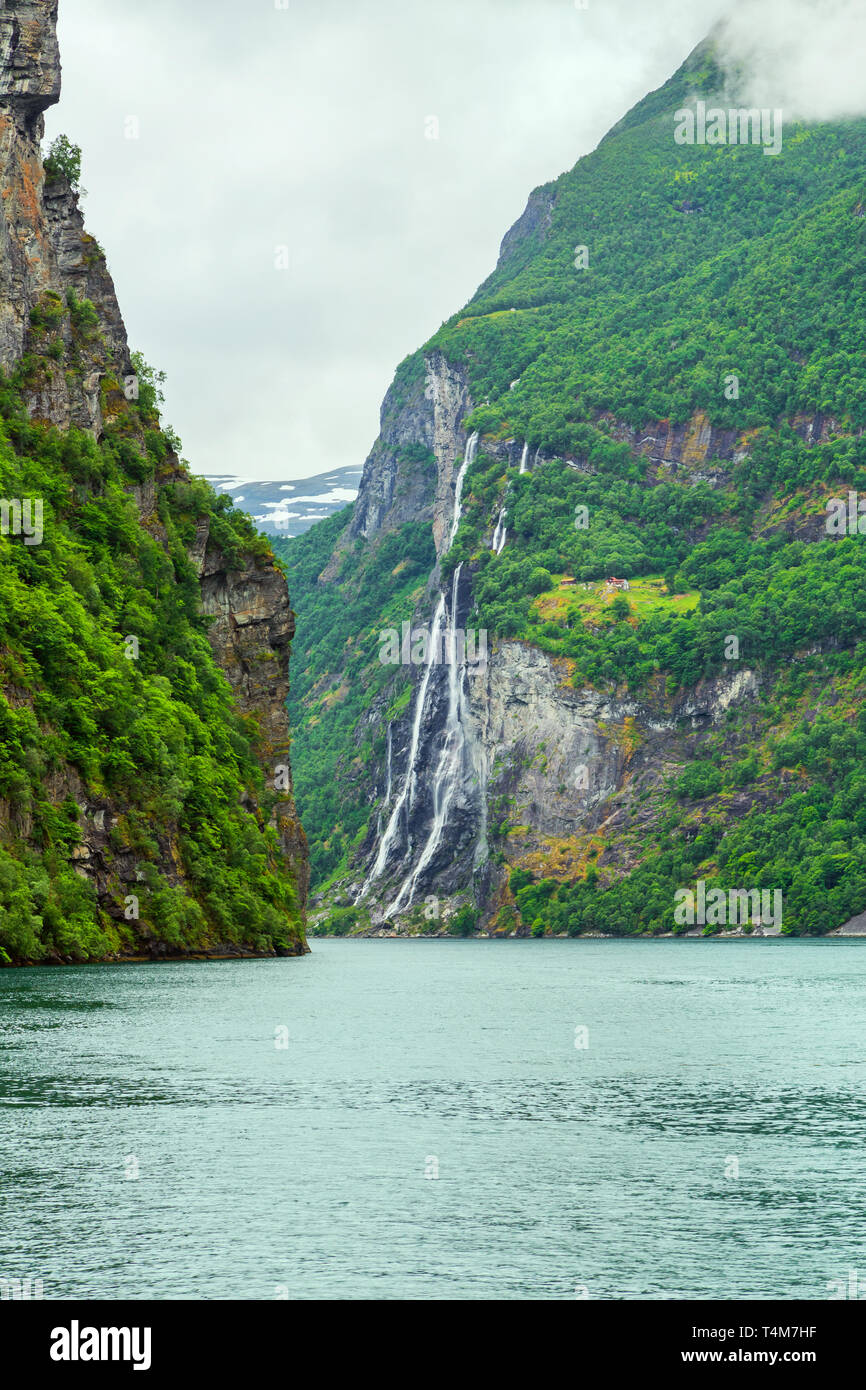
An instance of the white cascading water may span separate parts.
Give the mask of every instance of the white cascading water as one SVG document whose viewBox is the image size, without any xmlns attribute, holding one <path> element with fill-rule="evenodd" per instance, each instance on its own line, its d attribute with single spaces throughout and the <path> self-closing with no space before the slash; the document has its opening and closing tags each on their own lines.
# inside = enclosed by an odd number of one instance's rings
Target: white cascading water
<svg viewBox="0 0 866 1390">
<path fill-rule="evenodd" d="M 479 435 L 477 431 L 468 438 L 464 453 L 464 458 L 456 479 L 453 516 L 448 546 L 446 547 L 445 554 L 450 550 L 456 536 L 462 512 L 462 492 L 466 473 L 475 457 Z"/>
<path fill-rule="evenodd" d="M 386 786 L 385 795 L 377 816 L 377 837 L 382 835 L 382 813 L 390 805 L 392 782 L 392 726 L 389 722 L 387 733 L 386 774 Z"/>
<path fill-rule="evenodd" d="M 502 553 L 507 537 L 507 528 L 505 524 L 507 515 L 506 507 L 502 506 L 497 521 L 491 546 L 491 550 L 497 555 Z M 525 440 L 523 447 L 519 470 L 521 475 L 527 471 L 527 465 L 529 446 Z"/>
<path fill-rule="evenodd" d="M 404 881 L 397 896 L 385 913 L 386 918 L 403 908 L 411 905 L 418 879 L 434 857 L 441 843 L 449 809 L 459 780 L 465 736 L 464 729 L 465 701 L 464 684 L 465 652 L 458 653 L 457 629 L 455 623 L 460 575 L 462 564 L 455 568 L 452 584 L 450 623 L 447 632 L 447 655 L 449 682 L 445 737 L 434 776 L 432 790 L 433 820 L 426 844 L 414 868 Z"/>
<path fill-rule="evenodd" d="M 389 722 L 387 733 L 386 783 L 386 788 L 383 808 L 387 808 L 390 803 L 392 784 L 392 726 Z"/>
<path fill-rule="evenodd" d="M 421 727 L 435 654 L 438 649 L 441 628 L 444 624 L 445 608 L 445 596 L 441 594 L 431 626 L 431 636 L 424 673 L 416 699 L 409 753 L 402 786 L 380 843 L 377 857 L 357 899 L 356 904 L 363 898 L 369 887 L 383 872 L 393 845 L 399 833 L 401 816 L 414 782 L 415 768 L 420 740 Z"/>
<path fill-rule="evenodd" d="M 416 697 L 409 753 L 401 789 L 390 817 L 373 866 L 356 900 L 356 905 L 364 897 L 370 886 L 383 873 L 393 846 L 399 834 L 404 807 L 411 809 L 414 802 L 416 781 L 416 766 L 424 715 L 433 667 L 443 646 L 447 614 L 445 595 L 441 594 L 432 620 L 425 669 Z M 454 510 L 446 554 L 453 543 L 460 521 L 463 485 L 466 473 L 475 457 L 479 435 L 476 431 L 467 440 L 463 461 L 455 482 Z M 451 642 L 457 645 L 452 623 Z"/>
</svg>

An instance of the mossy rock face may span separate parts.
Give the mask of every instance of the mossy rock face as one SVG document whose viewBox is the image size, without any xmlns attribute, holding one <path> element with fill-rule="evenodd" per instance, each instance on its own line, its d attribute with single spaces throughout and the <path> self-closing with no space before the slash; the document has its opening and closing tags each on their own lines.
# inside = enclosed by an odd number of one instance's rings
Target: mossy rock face
<svg viewBox="0 0 866 1390">
<path fill-rule="evenodd" d="M 289 644 L 293 626 L 285 582 L 247 518 L 229 514 L 207 485 L 188 478 L 152 419 L 150 402 L 130 403 L 108 371 L 101 391 L 106 424 L 102 438 L 54 423 L 63 375 L 49 358 L 23 358 L 16 379 L 0 384 L 0 492 L 25 501 L 20 524 L 12 508 L 10 533 L 0 537 L 0 733 L 0 946 L 7 961 L 82 960 L 218 950 L 296 953 L 303 948 L 307 845 L 290 790 L 281 797 L 274 827 L 268 828 L 260 805 L 274 758 L 288 759 L 289 733 L 285 704 Z M 209 618 L 205 577 L 222 576 L 224 639 Z M 238 579 L 224 573 L 222 552 L 208 546 L 212 526 L 239 557 Z M 274 645 L 243 637 L 251 613 L 269 623 Z M 45 400 L 44 419 L 34 418 L 36 400 Z"/>
</svg>

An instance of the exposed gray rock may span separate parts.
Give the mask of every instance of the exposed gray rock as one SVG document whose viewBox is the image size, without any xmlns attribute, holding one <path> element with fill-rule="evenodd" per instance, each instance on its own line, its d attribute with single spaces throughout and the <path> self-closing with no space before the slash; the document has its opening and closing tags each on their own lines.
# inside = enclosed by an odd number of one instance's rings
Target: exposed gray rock
<svg viewBox="0 0 866 1390">
<path fill-rule="evenodd" d="M 866 912 L 853 917 L 829 934 L 836 936 L 866 936 Z"/>
<path fill-rule="evenodd" d="M 453 510 L 454 480 L 467 443 L 463 420 L 473 408 L 463 372 L 449 364 L 441 353 L 437 352 L 402 365 L 385 397 L 380 415 L 380 433 L 365 463 L 352 518 L 319 580 L 326 584 L 338 575 L 344 552 L 358 536 L 371 541 L 409 521 L 431 521 L 438 554 L 442 551 Z"/>
<path fill-rule="evenodd" d="M 120 379 L 131 370 L 126 333 L 105 258 L 96 241 L 85 232 L 78 196 L 63 177 L 46 184 L 41 160 L 42 112 L 60 98 L 60 67 L 56 34 L 57 0 L 17 0 L 0 8 L 0 368 L 10 372 L 32 344 L 31 312 L 40 303 L 65 310 L 67 293 L 92 301 L 99 320 L 97 331 L 75 337 L 80 369 L 73 374 L 43 356 L 27 382 L 28 409 L 33 417 L 66 429 L 72 423 L 97 435 L 103 430 L 101 387 L 107 373 Z M 76 330 L 66 312 L 57 330 L 68 350 Z"/>
<path fill-rule="evenodd" d="M 661 793 L 672 775 L 693 757 L 701 740 L 720 725 L 728 709 L 758 697 L 762 683 L 756 671 L 736 669 L 702 683 L 670 703 L 660 690 L 642 698 L 571 686 L 565 663 L 521 642 L 503 642 L 492 651 L 487 664 L 466 665 L 467 701 L 463 726 L 465 741 L 445 839 L 419 879 L 413 902 L 433 893 L 449 899 L 468 891 L 487 904 L 502 872 L 490 863 L 491 835 L 507 833 L 510 847 L 523 857 L 547 854 L 551 842 L 583 837 L 620 818 L 640 813 L 621 799 L 629 789 Z M 413 796 L 407 801 L 403 830 L 381 880 L 370 885 L 368 904 L 377 923 L 426 842 L 435 813 L 435 777 L 447 710 L 448 666 L 444 664 L 432 670 L 420 735 Z M 393 732 L 392 784 L 398 785 L 406 772 L 414 702 Z M 458 596 L 458 625 L 464 624 L 471 599 L 468 574 Z M 369 866 L 380 844 L 381 820 L 361 851 Z M 417 670 L 415 696 L 424 672 Z M 571 858 L 556 866 L 567 869 Z"/>
<path fill-rule="evenodd" d="M 527 242 L 543 242 L 550 230 L 556 199 L 555 191 L 549 186 L 543 186 L 534 190 L 530 195 L 525 209 L 521 216 L 505 235 L 501 243 L 497 266 L 499 271 L 516 257 Z"/>
<path fill-rule="evenodd" d="M 56 27 L 59 0 L 11 0 L 0 8 L 0 105 L 6 106 L 30 121 L 59 99 L 61 74 Z"/>
<path fill-rule="evenodd" d="M 255 719 L 260 732 L 259 755 L 267 786 L 279 794 L 269 822 L 278 833 L 283 853 L 294 869 L 303 907 L 310 878 L 306 840 L 295 806 L 290 759 L 290 732 L 286 704 L 289 688 L 289 653 L 296 626 L 284 577 L 271 560 L 257 560 L 246 556 L 243 569 L 231 570 L 220 550 L 209 541 L 206 522 L 199 526 L 193 558 L 199 570 L 203 613 L 213 620 L 207 634 L 216 658 L 227 676 L 240 710 Z"/>
</svg>

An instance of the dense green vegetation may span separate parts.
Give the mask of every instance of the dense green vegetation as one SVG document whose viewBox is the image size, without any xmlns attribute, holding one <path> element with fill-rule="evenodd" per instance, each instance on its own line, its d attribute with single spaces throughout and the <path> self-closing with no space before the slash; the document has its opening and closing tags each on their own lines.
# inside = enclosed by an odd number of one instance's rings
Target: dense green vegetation
<svg viewBox="0 0 866 1390">
<path fill-rule="evenodd" d="M 317 581 L 351 512 L 349 508 L 321 522 L 300 538 L 275 541 L 275 551 L 289 573 L 292 602 L 299 621 L 293 653 L 289 710 L 293 731 L 293 766 L 296 798 L 310 846 L 312 886 L 316 886 L 347 865 L 347 854 L 365 833 L 368 821 L 372 759 L 381 762 L 385 749 L 385 728 L 365 729 L 360 718 L 375 700 L 385 698 L 388 719 L 405 707 L 411 695 L 408 668 L 379 664 L 379 633 L 408 619 L 436 557 L 429 526 L 411 522 L 369 550 L 360 540 L 344 555 L 337 582 L 323 586 Z"/>
<path fill-rule="evenodd" d="M 197 576 L 187 552 L 200 518 L 209 518 L 212 535 L 229 557 L 266 557 L 270 552 L 247 518 L 178 466 L 156 416 L 158 379 L 141 361 L 139 402 L 125 404 L 117 382 L 103 382 L 109 422 L 102 442 L 74 428 L 65 432 L 29 421 L 20 401 L 20 382 L 39 369 L 39 358 L 26 357 L 15 379 L 0 382 L 0 495 L 7 499 L 42 499 L 42 543 L 27 545 L 23 534 L 0 534 L 0 822 L 0 959 L 92 958 L 138 947 L 146 937 L 180 950 L 233 941 L 260 950 L 290 947 L 300 927 L 295 888 L 270 830 L 239 803 L 248 790 L 267 813 L 271 797 L 255 757 L 257 729 L 235 711 L 227 680 L 214 661 L 200 607 Z M 82 840 L 80 802 L 120 810 L 103 853 L 110 903 L 99 903 L 90 879 L 76 873 L 76 851 Z M 72 299 L 46 303 L 32 316 L 38 347 L 48 355 L 53 332 L 68 312 L 77 334 L 93 333 L 94 306 Z M 130 491 L 143 483 L 157 486 L 157 514 L 145 524 Z M 133 888 L 117 874 L 121 862 L 139 872 Z M 170 882 L 159 864 L 175 866 Z"/>
<path fill-rule="evenodd" d="M 786 127 L 782 154 L 771 159 L 752 146 L 677 146 L 673 140 L 673 110 L 694 86 L 705 93 L 717 75 L 708 49 L 641 105 L 588 157 L 540 194 L 552 207 L 547 235 L 531 234 L 518 244 L 463 311 L 449 321 L 431 343 L 465 365 L 479 408 L 469 422 L 490 436 L 513 435 L 558 460 L 532 475 L 509 477 L 481 450 L 467 488 L 469 503 L 452 561 L 473 558 L 483 567 L 477 588 L 480 616 L 493 630 L 512 637 L 530 635 L 531 575 L 538 567 L 583 578 L 661 573 L 678 583 L 689 579 L 680 566 L 709 529 L 722 524 L 742 559 L 767 494 L 788 502 L 797 490 L 812 496 L 811 509 L 833 483 L 866 489 L 866 446 L 856 433 L 866 422 L 866 231 L 866 122 Z M 637 428 L 688 421 L 698 411 L 713 425 L 748 433 L 749 455 L 731 468 L 728 489 L 658 479 L 651 465 L 612 435 L 614 421 Z M 584 674 L 633 679 L 657 654 L 684 682 L 696 679 L 696 661 L 668 651 L 661 628 L 628 656 L 567 641 Z M 804 588 L 825 587 L 820 573 L 841 564 L 827 546 L 824 556 L 774 553 L 772 570 L 797 569 Z M 507 486 L 510 541 L 501 558 L 489 555 L 483 533 Z M 834 417 L 829 440 L 808 448 L 787 423 L 798 414 Z M 750 595 L 742 588 L 701 607 L 721 618 L 726 598 L 736 598 L 736 620 L 757 635 Z M 703 624 L 685 644 L 718 650 L 712 625 Z M 589 269 L 574 269 L 575 244 L 590 247 Z M 851 619 L 834 613 L 828 637 L 842 624 L 851 636 Z M 767 553 L 747 560 L 750 570 L 767 571 Z M 803 640 L 796 621 L 784 623 L 791 642 Z M 587 508 L 587 529 L 575 527 L 576 508 Z M 566 457 L 579 462 L 580 472 L 561 466 Z"/>
<path fill-rule="evenodd" d="M 786 125 L 782 155 L 771 159 L 752 146 L 677 146 L 673 139 L 677 78 L 660 113 L 637 107 L 627 130 L 606 140 L 572 170 L 541 191 L 552 206 L 549 231 L 526 238 L 432 341 L 452 358 L 468 362 L 475 401 L 484 401 L 473 421 L 487 433 L 505 430 L 547 451 L 576 457 L 587 450 L 587 424 L 607 410 L 636 427 L 653 418 L 683 421 L 702 409 L 716 425 L 745 428 L 769 424 L 796 411 L 829 413 L 861 425 L 866 419 L 866 369 L 862 353 L 865 244 L 862 207 L 866 185 L 866 124 L 861 120 L 821 126 Z M 740 378 L 739 399 L 727 399 L 724 380 L 732 372 Z M 589 247 L 589 268 L 575 269 L 575 245 Z"/>
<path fill-rule="evenodd" d="M 637 689 L 660 668 L 671 678 L 672 687 L 690 684 L 725 667 L 727 636 L 737 635 L 741 662 L 780 661 L 812 643 L 849 644 L 866 635 L 866 607 L 862 600 L 866 556 L 860 535 L 811 541 L 792 539 L 781 529 L 765 536 L 755 534 L 757 512 L 773 496 L 783 503 L 793 488 L 816 487 L 812 506 L 831 483 L 844 498 L 850 485 L 866 497 L 866 440 L 844 438 L 809 450 L 798 438 L 783 440 L 767 431 L 750 456 L 735 468 L 730 491 L 664 482 L 652 487 L 604 474 L 585 479 L 555 460 L 509 483 L 509 543 L 499 557 L 483 542 L 490 514 L 490 477 L 502 468 L 480 456 L 466 483 L 470 502 L 446 570 L 460 559 L 476 563 L 477 624 L 503 636 L 525 638 L 557 655 L 574 659 L 576 683 L 625 682 Z M 697 589 L 702 597 L 696 612 L 659 611 L 638 625 L 620 621 L 630 611 L 617 599 L 599 624 L 587 624 L 576 603 L 558 623 L 538 619 L 535 598 L 553 585 L 552 575 L 567 572 L 584 582 L 614 574 L 628 578 L 663 573 L 672 596 Z M 579 506 L 588 508 L 589 528 L 576 530 L 573 519 Z"/>
</svg>

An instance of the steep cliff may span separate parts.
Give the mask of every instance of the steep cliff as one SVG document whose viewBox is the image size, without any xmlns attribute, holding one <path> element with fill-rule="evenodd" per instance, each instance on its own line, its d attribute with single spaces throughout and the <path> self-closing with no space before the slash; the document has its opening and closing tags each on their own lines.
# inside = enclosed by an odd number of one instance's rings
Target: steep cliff
<svg viewBox="0 0 866 1390">
<path fill-rule="evenodd" d="M 98 959 L 106 956 L 303 951 L 307 844 L 296 812 L 289 761 L 288 666 L 294 623 L 285 578 L 249 521 L 190 474 L 158 420 L 158 387 L 149 368 L 132 355 L 104 253 L 84 227 L 77 191 L 57 160 L 42 168 L 43 111 L 60 97 L 56 0 L 22 0 L 0 8 L 0 370 L 3 517 L 0 570 L 4 602 L 0 650 L 2 759 L 0 787 L 0 959 Z"/>
<path fill-rule="evenodd" d="M 532 193 L 525 212 L 504 239 L 497 267 L 469 303 L 397 371 L 353 513 L 283 547 L 306 633 L 293 700 L 301 807 L 312 836 L 318 922 L 331 931 L 664 932 L 686 929 L 674 914 L 678 895 L 700 882 L 736 892 L 780 891 L 785 932 L 832 931 L 866 905 L 866 788 L 858 764 L 866 750 L 864 556 L 866 384 L 863 301 L 866 122 L 788 123 L 775 131 L 772 93 L 756 127 L 735 104 L 740 73 L 725 72 L 717 42 L 710 39 L 567 174 Z M 726 138 L 700 143 L 677 138 L 683 108 L 720 109 Z M 779 930 L 765 920 L 738 927 Z"/>
</svg>

